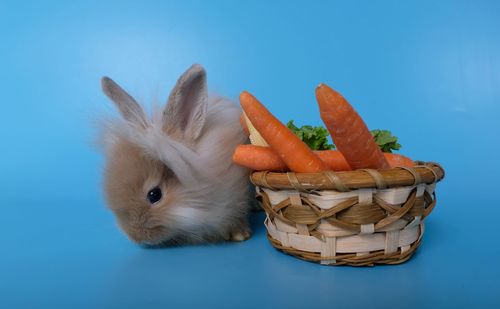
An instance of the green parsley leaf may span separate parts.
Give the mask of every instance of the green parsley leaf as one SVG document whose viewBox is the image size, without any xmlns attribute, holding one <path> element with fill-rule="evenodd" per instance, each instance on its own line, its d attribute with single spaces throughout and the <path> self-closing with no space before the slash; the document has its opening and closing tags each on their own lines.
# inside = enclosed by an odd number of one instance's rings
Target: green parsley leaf
<svg viewBox="0 0 500 309">
<path fill-rule="evenodd" d="M 293 120 L 291 120 L 287 123 L 287 127 L 297 136 L 313 150 L 324 150 L 335 149 L 335 145 L 328 143 L 328 138 L 329 132 L 322 126 L 317 126 L 315 127 L 308 125 L 301 126 L 300 128 L 295 125 Z M 375 141 L 382 151 L 383 152 L 391 153 L 395 150 L 399 150 L 402 146 L 398 142 L 398 138 L 392 134 L 389 130 L 377 130 L 379 129 L 370 131 Z"/>
<path fill-rule="evenodd" d="M 399 150 L 402 146 L 397 142 L 398 140 L 396 136 L 393 136 L 391 132 L 387 130 L 372 130 L 370 131 L 375 140 L 375 141 L 382 151 L 383 152 L 393 153 L 391 152 L 394 150 Z"/>
<path fill-rule="evenodd" d="M 320 126 L 315 127 L 307 125 L 305 125 L 299 128 L 295 125 L 293 120 L 291 120 L 287 123 L 287 127 L 297 136 L 313 150 L 327 150 L 335 148 L 333 144 L 328 143 L 328 138 L 329 133 L 324 127 Z"/>
</svg>

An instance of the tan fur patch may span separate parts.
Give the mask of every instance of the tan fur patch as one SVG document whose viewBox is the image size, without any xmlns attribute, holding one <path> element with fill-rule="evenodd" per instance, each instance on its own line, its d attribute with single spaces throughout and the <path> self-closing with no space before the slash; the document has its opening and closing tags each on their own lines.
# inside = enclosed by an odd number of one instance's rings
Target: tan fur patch
<svg viewBox="0 0 500 309">
<path fill-rule="evenodd" d="M 139 147 L 129 142 L 122 140 L 115 145 L 110 154 L 110 158 L 105 173 L 105 188 L 106 196 L 110 209 L 116 214 L 119 223 L 132 240 L 139 242 L 154 242 L 156 238 L 161 238 L 162 230 L 157 216 L 160 215 L 163 209 L 168 206 L 169 198 L 165 192 L 165 187 L 168 180 L 166 177 L 168 173 L 166 168 L 160 161 L 152 159 L 145 155 Z M 147 198 L 147 192 L 155 186 L 159 186 L 163 189 L 164 195 L 157 205 L 151 205 Z"/>
</svg>

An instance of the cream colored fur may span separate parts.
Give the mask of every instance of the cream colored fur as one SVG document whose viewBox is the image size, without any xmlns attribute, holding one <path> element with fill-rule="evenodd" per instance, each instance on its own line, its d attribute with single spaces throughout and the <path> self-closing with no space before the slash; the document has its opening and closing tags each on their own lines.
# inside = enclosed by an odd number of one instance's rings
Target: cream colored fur
<svg viewBox="0 0 500 309">
<path fill-rule="evenodd" d="M 233 103 L 221 97 L 207 97 L 205 70 L 200 65 L 194 65 L 183 74 L 172 91 L 168 103 L 164 109 L 154 111 L 150 119 L 134 99 L 109 78 L 103 78 L 103 90 L 117 106 L 122 115 L 121 119 L 108 120 L 104 122 L 102 134 L 107 160 L 105 175 L 105 191 L 109 207 L 116 215 L 119 224 L 131 239 L 139 243 L 153 245 L 175 243 L 215 241 L 226 239 L 244 240 L 250 236 L 246 218 L 249 208 L 249 171 L 232 163 L 231 157 L 236 145 L 244 143 L 246 139 L 239 123 L 240 109 Z M 148 191 L 157 185 L 163 190 L 163 197 L 158 203 L 151 205 L 146 197 Z"/>
</svg>

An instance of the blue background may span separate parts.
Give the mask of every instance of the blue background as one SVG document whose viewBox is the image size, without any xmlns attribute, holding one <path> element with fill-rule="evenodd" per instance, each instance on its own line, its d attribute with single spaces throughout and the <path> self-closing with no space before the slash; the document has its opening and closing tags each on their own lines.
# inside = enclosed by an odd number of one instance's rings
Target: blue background
<svg viewBox="0 0 500 309">
<path fill-rule="evenodd" d="M 0 307 L 37 307 L 77 305 L 83 307 L 122 307 L 190 305 L 232 307 L 358 307 L 489 306 L 500 305 L 500 271 L 498 177 L 500 94 L 500 6 L 498 1 L 385 1 L 315 2 L 162 1 L 108 2 L 0 1 L 0 193 Z M 178 76 L 192 63 L 201 63 L 207 68 L 210 90 L 235 99 L 244 88 L 252 92 L 282 120 L 295 119 L 298 124 L 320 124 L 313 87 L 324 81 L 345 94 L 371 128 L 389 128 L 401 139 L 404 154 L 416 159 L 439 161 L 447 170 L 447 177 L 438 187 L 438 205 L 428 220 L 423 246 L 409 263 L 397 266 L 368 268 L 324 267 L 292 258 L 273 249 L 266 241 L 262 214 L 253 216 L 254 237 L 246 242 L 153 250 L 140 248 L 128 241 L 115 225 L 113 215 L 105 208 L 101 188 L 102 157 L 93 147 L 93 119 L 114 110 L 100 90 L 99 77 L 110 75 L 147 106 L 154 100 L 164 101 Z"/>
</svg>

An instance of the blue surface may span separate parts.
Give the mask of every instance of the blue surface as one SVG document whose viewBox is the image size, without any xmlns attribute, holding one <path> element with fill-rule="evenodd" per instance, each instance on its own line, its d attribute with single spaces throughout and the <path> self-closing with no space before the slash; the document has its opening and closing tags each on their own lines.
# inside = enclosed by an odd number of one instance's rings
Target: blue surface
<svg viewBox="0 0 500 309">
<path fill-rule="evenodd" d="M 0 1 L 0 137 L 0 307 L 123 307 L 191 305 L 233 307 L 358 307 L 452 307 L 492 307 L 500 305 L 500 253 L 498 233 L 500 210 L 498 199 L 500 90 L 500 2 L 468 1 L 390 1 L 314 2 L 286 2 L 188 1 L 106 2 Z M 244 88 L 251 91 L 282 120 L 295 119 L 298 124 L 320 124 L 313 87 L 324 81 L 342 92 L 358 110 L 371 128 L 390 128 L 404 144 L 403 152 L 413 158 L 441 162 L 448 176 L 438 187 L 438 206 L 427 221 L 427 231 L 421 248 L 411 262 L 398 266 L 369 268 L 329 267 L 303 262 L 275 251 L 266 241 L 261 214 L 252 218 L 256 235 L 247 242 L 153 250 L 133 246 L 119 231 L 110 212 L 106 210 L 100 189 L 102 158 L 92 147 L 92 118 L 114 109 L 100 92 L 99 77 L 108 74 L 148 105 L 155 97 L 163 102 L 179 74 L 194 62 L 202 63 L 208 71 L 210 89 L 235 99 Z"/>
</svg>

